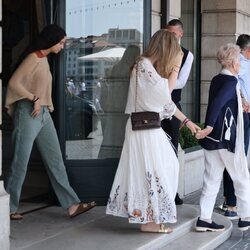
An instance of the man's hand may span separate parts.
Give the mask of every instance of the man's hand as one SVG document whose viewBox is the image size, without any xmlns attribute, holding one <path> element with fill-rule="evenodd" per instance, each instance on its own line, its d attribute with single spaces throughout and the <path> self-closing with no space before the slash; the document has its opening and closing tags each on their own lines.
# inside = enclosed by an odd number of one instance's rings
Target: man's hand
<svg viewBox="0 0 250 250">
<path fill-rule="evenodd" d="M 245 101 L 243 102 L 242 103 L 242 107 L 244 112 L 249 112 L 250 110 L 250 103 L 249 103 Z"/>
</svg>

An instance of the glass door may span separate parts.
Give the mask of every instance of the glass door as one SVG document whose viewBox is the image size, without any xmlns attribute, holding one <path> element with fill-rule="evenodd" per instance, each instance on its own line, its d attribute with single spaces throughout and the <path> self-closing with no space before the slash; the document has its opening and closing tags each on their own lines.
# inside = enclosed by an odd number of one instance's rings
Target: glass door
<svg viewBox="0 0 250 250">
<path fill-rule="evenodd" d="M 127 117 L 124 113 L 128 93 L 130 69 L 135 60 L 142 51 L 145 40 L 145 32 L 150 36 L 150 25 L 145 29 L 145 20 L 151 20 L 150 15 L 149 1 L 137 0 L 66 0 L 65 22 L 67 35 L 67 40 L 64 55 L 64 111 L 65 157 L 69 174 L 75 188 L 82 197 L 86 195 L 86 189 L 95 196 L 107 196 L 112 183 L 114 174 L 119 160 L 123 144 Z"/>
<path fill-rule="evenodd" d="M 125 126 L 127 117 L 124 113 L 127 97 L 129 82 L 129 74 L 130 68 L 141 51 L 143 42 L 143 1 L 138 0 L 128 1 L 103 0 L 87 1 L 78 0 L 72 1 L 68 0 L 66 3 L 66 30 L 68 37 L 66 45 L 65 82 L 65 114 L 66 118 L 65 122 L 66 136 L 66 159 L 70 160 L 81 159 L 119 158 L 124 138 Z"/>
</svg>

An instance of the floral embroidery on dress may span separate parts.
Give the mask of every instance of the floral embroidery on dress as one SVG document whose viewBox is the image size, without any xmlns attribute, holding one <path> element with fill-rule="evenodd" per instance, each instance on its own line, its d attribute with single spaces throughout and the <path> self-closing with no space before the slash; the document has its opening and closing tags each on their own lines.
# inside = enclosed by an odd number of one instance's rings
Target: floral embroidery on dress
<svg viewBox="0 0 250 250">
<path fill-rule="evenodd" d="M 151 174 L 148 172 L 147 171 L 146 177 L 148 185 L 148 193 L 149 197 L 152 197 L 154 193 L 154 192 L 151 185 L 152 179 L 152 174 Z"/>
<path fill-rule="evenodd" d="M 128 196 L 126 191 L 125 196 L 123 201 L 124 203 L 124 209 L 127 210 L 128 210 Z"/>
<path fill-rule="evenodd" d="M 148 71 L 149 76 L 152 77 L 152 72 L 150 71 Z"/>
<path fill-rule="evenodd" d="M 143 59 L 142 58 L 139 62 L 138 60 L 136 67 L 138 67 L 138 72 L 145 73 L 146 73 L 146 71 L 145 66 L 144 68 L 142 61 L 143 63 Z M 154 72 L 148 70 L 147 73 L 149 76 L 150 77 L 152 77 L 152 73 Z"/>
<path fill-rule="evenodd" d="M 172 117 L 176 110 L 176 106 L 174 102 L 172 101 L 164 105 L 163 111 L 161 113 L 161 118 L 164 119 L 172 119 Z"/>
<path fill-rule="evenodd" d="M 109 198 L 108 203 L 108 209 L 114 214 L 119 214 L 125 217 L 127 215 L 130 223 L 145 223 L 153 221 L 157 223 L 166 223 L 170 221 L 176 221 L 176 210 L 175 205 L 173 200 L 171 200 L 161 184 L 160 177 L 153 177 L 152 173 L 148 172 L 146 173 L 147 193 L 147 197 L 142 197 L 137 194 L 134 194 L 133 197 L 129 197 L 128 192 L 125 193 L 123 199 L 121 196 L 119 199 L 119 193 L 120 185 L 118 185 L 112 197 Z M 124 204 L 118 204 L 122 202 Z M 130 206 L 130 211 L 128 210 Z"/>
<path fill-rule="evenodd" d="M 121 185 L 117 186 L 114 196 L 114 197 L 111 201 L 111 197 L 109 197 L 108 202 L 110 210 L 112 210 L 112 211 L 116 209 L 117 209 L 118 204 L 117 203 L 117 198 L 119 194 L 119 191 L 118 193 L 120 186 Z"/>
</svg>

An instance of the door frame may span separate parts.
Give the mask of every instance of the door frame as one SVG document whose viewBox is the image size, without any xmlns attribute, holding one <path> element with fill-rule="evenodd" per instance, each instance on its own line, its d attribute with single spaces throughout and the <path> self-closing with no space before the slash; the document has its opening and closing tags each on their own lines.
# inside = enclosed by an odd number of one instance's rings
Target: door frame
<svg viewBox="0 0 250 250">
<path fill-rule="evenodd" d="M 53 94 L 54 92 L 53 98 L 55 107 L 54 120 L 58 135 L 63 157 L 69 177 L 70 182 L 73 188 L 79 196 L 81 200 L 85 201 L 95 199 L 100 204 L 105 204 L 108 196 L 119 161 L 119 158 L 97 159 L 75 160 L 70 160 L 65 158 L 66 154 L 65 150 L 66 146 L 66 133 L 64 123 L 65 125 L 65 95 L 64 82 L 66 81 L 65 76 L 64 64 L 65 55 L 62 51 L 55 62 L 54 69 L 54 79 Z M 145 49 L 151 37 L 151 0 L 143 0 L 144 4 L 143 25 L 143 48 Z M 65 28 L 66 26 L 66 19 L 65 15 L 66 11 L 66 0 L 54 0 L 58 2 L 56 5 L 57 11 L 55 11 L 57 23 Z M 84 179 L 78 178 L 80 173 Z M 102 194 L 99 193 L 103 190 Z M 83 167 L 84 169 L 82 174 Z"/>
</svg>

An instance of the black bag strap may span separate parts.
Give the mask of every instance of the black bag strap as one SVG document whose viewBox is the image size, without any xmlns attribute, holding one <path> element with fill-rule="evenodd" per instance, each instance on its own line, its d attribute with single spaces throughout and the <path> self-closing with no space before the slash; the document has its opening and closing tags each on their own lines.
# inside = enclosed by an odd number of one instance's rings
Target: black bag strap
<svg viewBox="0 0 250 250">
<path fill-rule="evenodd" d="M 137 61 L 136 64 L 136 80 L 135 95 L 135 113 L 136 111 L 137 98 L 137 94 L 138 82 L 138 65 L 139 61 Z"/>
</svg>

